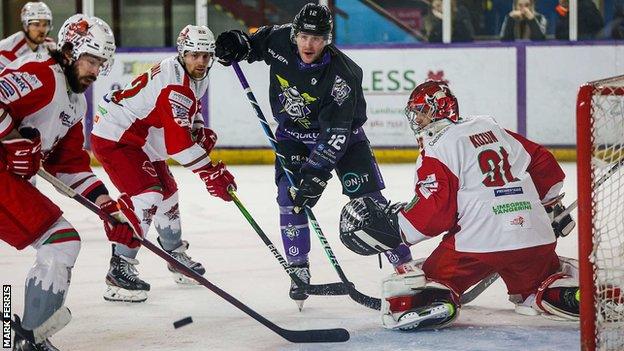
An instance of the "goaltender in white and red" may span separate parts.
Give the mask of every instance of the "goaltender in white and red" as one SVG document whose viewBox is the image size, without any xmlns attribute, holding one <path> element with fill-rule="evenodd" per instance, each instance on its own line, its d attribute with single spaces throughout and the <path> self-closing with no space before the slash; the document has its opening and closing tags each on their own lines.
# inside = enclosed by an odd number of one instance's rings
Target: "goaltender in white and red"
<svg viewBox="0 0 624 351">
<path fill-rule="evenodd" d="M 136 247 L 140 244 L 133 236 L 133 230 L 141 234 L 138 220 L 128 205 L 130 201 L 120 197 L 119 204 L 111 199 L 105 186 L 93 173 L 90 167 L 90 158 L 83 148 L 84 139 L 82 121 L 88 108 L 83 92 L 97 79 L 98 74 L 106 74 L 112 64 L 115 47 L 113 35 L 108 25 L 99 19 L 78 14 L 67 19 L 59 31 L 59 49 L 23 56 L 9 64 L 0 74 L 0 238 L 20 250 L 30 245 L 37 251 L 35 262 L 26 279 L 23 321 L 15 316 L 16 331 L 14 350 L 57 350 L 47 339 L 70 322 L 71 314 L 64 304 L 74 264 L 80 248 L 79 234 L 64 217 L 60 208 L 32 185 L 29 180 L 42 166 L 47 171 L 118 219 L 132 223 L 105 224 L 105 230 L 109 240 Z"/>
<path fill-rule="evenodd" d="M 181 239 L 181 228 L 177 185 L 165 161 L 170 157 L 198 175 L 205 184 L 211 195 L 230 201 L 229 187 L 236 189 L 234 178 L 222 163 L 212 164 L 209 154 L 216 142 L 216 134 L 205 126 L 199 110 L 199 100 L 206 92 L 208 85 L 207 74 L 214 60 L 215 42 L 212 32 L 205 26 L 188 25 L 181 31 L 177 40 L 178 55 L 165 59 L 137 77 L 122 90 L 112 91 L 102 98 L 97 108 L 91 142 L 92 150 L 117 188 L 130 196 L 144 233 L 148 231 L 153 220 L 158 236 L 158 241 L 162 248 L 179 261 L 203 276 L 205 268 L 186 254 L 188 242 Z M 110 266 L 106 279 L 107 289 L 104 295 L 105 300 L 141 302 L 146 300 L 150 285 L 138 277 L 136 269 L 138 248 L 132 248 L 122 245 L 114 245 Z M 168 265 L 177 283 L 186 284 L 195 282 Z"/>
<path fill-rule="evenodd" d="M 452 322 L 458 315 L 460 304 L 459 296 L 469 288 L 494 273 L 500 274 L 519 313 L 528 314 L 551 313 L 567 319 L 578 319 L 579 297 L 576 265 L 572 260 L 559 258 L 555 252 L 556 237 L 568 235 L 575 224 L 569 215 L 559 222 L 551 223 L 556 215 L 564 211 L 560 193 L 565 175 L 550 152 L 543 147 L 515 133 L 504 129 L 488 116 L 460 118 L 458 101 L 444 82 L 428 81 L 416 87 L 411 94 L 406 109 L 409 125 L 415 133 L 421 152 L 417 162 L 415 197 L 406 207 L 390 206 L 381 216 L 369 215 L 383 210 L 371 200 L 352 201 L 345 208 L 341 226 L 357 230 L 341 230 L 341 240 L 357 253 L 371 254 L 390 249 L 402 242 L 410 246 L 443 233 L 442 241 L 421 266 L 405 264 L 403 271 L 386 278 L 382 285 L 382 323 L 386 328 L 401 329 L 440 328 Z M 363 213 L 362 218 L 389 218 L 389 224 L 385 227 L 373 219 L 361 229 L 349 213 Z"/>
</svg>

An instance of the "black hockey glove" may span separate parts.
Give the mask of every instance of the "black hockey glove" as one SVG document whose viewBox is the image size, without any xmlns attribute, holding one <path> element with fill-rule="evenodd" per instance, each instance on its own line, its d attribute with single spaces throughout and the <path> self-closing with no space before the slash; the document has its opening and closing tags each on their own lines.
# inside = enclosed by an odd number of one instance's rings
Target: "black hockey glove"
<svg viewBox="0 0 624 351">
<path fill-rule="evenodd" d="M 564 212 L 566 208 L 560 203 L 556 203 L 550 206 L 545 206 L 545 209 L 551 221 L 552 227 L 557 238 L 567 236 L 572 230 L 575 227 L 576 223 L 573 219 L 569 213 L 559 220 L 555 220 L 560 214 Z"/>
<path fill-rule="evenodd" d="M 294 206 L 293 212 L 298 213 L 302 210 L 304 206 L 312 207 L 316 204 L 327 184 L 327 182 L 331 177 L 331 173 L 320 171 L 314 171 L 312 172 L 307 172 L 303 173 L 302 172 L 297 191 L 292 186 L 290 190 Z"/>
<path fill-rule="evenodd" d="M 221 33 L 216 40 L 216 44 L 215 53 L 220 63 L 227 66 L 231 65 L 232 62 L 239 62 L 247 57 L 251 49 L 248 35 L 238 30 L 232 30 Z"/>
</svg>

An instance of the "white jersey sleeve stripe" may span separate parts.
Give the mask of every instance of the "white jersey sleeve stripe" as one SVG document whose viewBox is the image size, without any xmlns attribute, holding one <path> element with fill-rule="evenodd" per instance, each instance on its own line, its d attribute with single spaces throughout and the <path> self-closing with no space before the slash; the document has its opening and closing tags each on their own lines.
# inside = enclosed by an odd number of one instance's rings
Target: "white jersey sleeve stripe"
<svg viewBox="0 0 624 351">
<path fill-rule="evenodd" d="M 416 244 L 420 242 L 430 238 L 430 237 L 423 234 L 414 227 L 410 222 L 402 213 L 398 213 L 398 219 L 399 225 L 401 232 L 402 237 L 410 244 Z"/>
</svg>

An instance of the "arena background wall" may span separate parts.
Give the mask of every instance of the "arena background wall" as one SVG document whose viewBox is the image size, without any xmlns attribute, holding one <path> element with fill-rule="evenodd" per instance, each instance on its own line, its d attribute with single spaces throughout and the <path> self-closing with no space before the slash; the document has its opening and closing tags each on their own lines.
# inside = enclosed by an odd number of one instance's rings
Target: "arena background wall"
<svg viewBox="0 0 624 351">
<path fill-rule="evenodd" d="M 624 71 L 624 47 L 621 43 L 600 41 L 573 43 L 486 43 L 429 45 L 425 47 L 409 44 L 386 47 L 352 46 L 342 48 L 364 71 L 363 85 L 368 107 L 368 121 L 364 127 L 380 162 L 413 162 L 418 155 L 413 135 L 402 112 L 410 92 L 419 83 L 429 78 L 447 81 L 460 101 L 460 115 L 491 115 L 505 127 L 549 147 L 560 161 L 572 161 L 576 159 L 575 144 L 575 107 L 578 88 L 585 82 L 619 74 Z M 272 163 L 275 157 L 232 69 L 216 63 L 210 71 L 210 84 L 208 92 L 202 99 L 205 120 L 219 135 L 218 147 L 211 155 L 213 159 L 221 159 L 230 164 L 247 164 Z M 90 131 L 92 116 L 98 101 L 107 91 L 119 88 L 160 60 L 177 53 L 172 49 L 124 49 L 118 50 L 111 75 L 97 80 L 87 98 L 91 104 L 85 125 L 87 136 Z M 240 64 L 268 120 L 272 121 L 268 100 L 268 66 L 262 63 Z"/>
</svg>

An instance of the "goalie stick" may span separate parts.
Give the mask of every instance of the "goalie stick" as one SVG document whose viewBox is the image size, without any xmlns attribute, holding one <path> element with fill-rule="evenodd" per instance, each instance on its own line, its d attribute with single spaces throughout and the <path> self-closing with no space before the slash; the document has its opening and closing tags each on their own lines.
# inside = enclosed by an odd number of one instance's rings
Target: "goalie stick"
<svg viewBox="0 0 624 351">
<path fill-rule="evenodd" d="M 372 309 L 380 310 L 381 306 L 381 299 L 366 295 L 360 292 L 355 288 L 354 284 L 349 281 L 343 271 L 319 225 L 313 213 L 309 207 L 305 206 L 305 211 L 314 230 L 327 256 L 340 278 L 348 294 L 353 300 L 362 305 Z M 284 171 L 291 185 L 294 186 L 293 177 L 292 172 L 285 167 L 284 156 L 279 153 L 277 149 L 277 143 L 274 134 L 270 128 L 266 119 L 247 81 L 245 76 L 237 62 L 233 62 L 232 66 L 242 86 L 251 105 L 255 112 L 280 164 Z M 473 300 L 495 281 L 500 276 L 496 273 L 494 273 L 478 283 L 469 291 L 462 295 L 461 300 L 462 303 L 468 303 Z"/>
<path fill-rule="evenodd" d="M 198 282 L 266 327 L 288 341 L 295 343 L 346 342 L 350 337 L 349 332 L 344 328 L 326 329 L 304 330 L 289 330 L 280 327 L 264 317 L 243 303 L 215 285 L 199 274 L 178 261 L 163 250 L 159 248 L 145 238 L 140 239 L 142 245 L 154 253 L 173 266 Z M 119 223 L 116 219 L 109 214 L 103 211 L 95 204 L 77 192 L 43 169 L 40 169 L 37 174 L 50 183 L 62 193 L 76 200 L 90 210 L 111 223 Z"/>
<path fill-rule="evenodd" d="M 303 287 L 307 294 L 312 295 L 347 295 L 348 292 L 343 283 L 334 283 L 315 285 L 305 283 L 297 276 L 281 254 L 244 206 L 233 189 L 229 189 L 228 191 L 237 207 L 271 252 L 298 287 Z"/>
<path fill-rule="evenodd" d="M 617 161 L 617 162 L 612 165 L 610 169 L 595 182 L 594 187 L 598 187 L 608 180 L 618 169 L 624 162 L 624 156 Z M 576 200 L 568 206 L 563 212 L 553 219 L 553 222 L 557 222 L 562 220 L 566 216 L 570 214 L 578 205 L 578 200 Z"/>
</svg>

